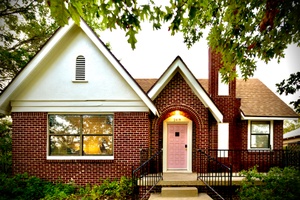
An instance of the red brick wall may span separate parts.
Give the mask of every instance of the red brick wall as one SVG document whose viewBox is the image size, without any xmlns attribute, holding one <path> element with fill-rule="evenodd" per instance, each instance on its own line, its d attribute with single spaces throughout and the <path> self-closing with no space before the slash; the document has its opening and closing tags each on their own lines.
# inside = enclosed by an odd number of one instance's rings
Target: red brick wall
<svg viewBox="0 0 300 200">
<path fill-rule="evenodd" d="M 283 121 L 281 120 L 276 120 L 274 121 L 273 122 L 273 145 L 272 149 L 277 150 L 281 150 L 283 147 Z M 248 122 L 247 120 L 243 120 L 240 124 L 241 128 L 242 144 L 242 149 L 246 149 L 248 148 L 247 143 L 248 145 Z"/>
<path fill-rule="evenodd" d="M 283 121 L 281 120 L 277 120 L 273 122 L 274 127 L 274 131 L 273 135 L 274 139 L 273 143 L 274 147 L 272 148 L 276 149 L 280 149 L 279 150 L 283 148 Z"/>
<path fill-rule="evenodd" d="M 247 149 L 248 135 L 248 120 L 241 120 L 240 110 L 241 100 L 236 97 L 236 81 L 234 80 L 229 83 L 229 96 L 218 96 L 218 70 L 222 67 L 221 60 L 221 55 L 213 52 L 209 48 L 209 82 L 208 86 L 210 95 L 212 99 L 219 109 L 223 115 L 223 121 L 229 123 L 229 149 Z M 274 149 L 281 149 L 282 147 L 283 121 L 274 121 Z M 214 146 L 218 146 L 215 143 L 217 136 L 216 125 L 212 123 L 212 139 Z"/>
<path fill-rule="evenodd" d="M 218 77 L 219 71 L 223 66 L 221 63 L 221 54 L 218 54 L 209 49 L 209 70 L 208 89 L 209 93 L 211 96 L 213 98 L 218 96 Z M 236 81 L 234 80 L 229 83 L 229 97 L 235 98 L 236 96 Z"/>
<path fill-rule="evenodd" d="M 196 127 L 195 137 L 197 142 L 194 147 L 197 148 L 208 148 L 208 115 L 209 111 L 204 106 L 199 99 L 188 85 L 180 74 L 181 73 L 176 73 L 172 79 L 165 87 L 154 101 L 154 103 L 161 114 L 160 118 L 156 119 L 152 121 L 152 132 L 153 138 L 157 138 L 157 134 L 162 139 L 162 123 L 165 119 L 169 117 L 172 111 L 178 110 L 182 111 L 181 114 L 192 120 Z M 156 145 L 158 141 L 151 140 L 151 145 Z"/>
<path fill-rule="evenodd" d="M 13 174 L 28 172 L 29 175 L 33 175 L 51 181 L 55 181 L 59 178 L 65 182 L 69 182 L 72 178 L 77 184 L 84 185 L 88 183 L 94 184 L 99 182 L 99 180 L 109 178 L 113 179 L 123 176 L 131 176 L 132 166 L 138 166 L 140 159 L 140 148 L 147 148 L 149 138 L 149 122 L 148 113 L 114 113 L 114 160 L 109 161 L 93 160 L 58 160 L 54 161 L 46 160 L 47 130 L 47 113 L 12 113 L 13 125 Z"/>
<path fill-rule="evenodd" d="M 196 149 L 203 148 L 209 148 L 209 135 L 208 131 L 209 127 L 208 120 L 209 111 L 201 102 L 198 97 L 194 94 L 192 90 L 179 73 L 174 75 L 174 76 L 157 97 L 154 101 L 154 103 L 161 114 L 159 118 L 153 118 L 151 126 L 152 130 L 151 135 L 151 147 L 155 149 L 162 148 L 163 132 L 163 121 L 172 115 L 175 110 L 180 110 L 181 114 L 193 121 L 193 134 L 192 138 L 193 142 L 193 161 L 195 161 L 196 155 Z M 193 171 L 195 171 L 195 166 L 193 166 Z"/>
<path fill-rule="evenodd" d="M 241 141 L 242 139 L 240 126 L 238 124 L 241 118 L 240 113 L 240 107 L 241 103 L 240 99 L 236 99 L 236 81 L 234 80 L 229 83 L 229 96 L 218 96 L 218 73 L 220 68 L 222 68 L 221 59 L 221 55 L 211 51 L 209 48 L 209 82 L 208 86 L 209 90 L 209 94 L 210 94 L 212 99 L 223 115 L 223 122 L 229 123 L 229 149 L 242 149 Z M 217 131 L 217 127 L 213 127 L 212 137 L 216 137 Z M 214 145 L 217 146 L 217 145 L 214 141 Z M 218 125 L 213 125 L 216 126 Z"/>
<path fill-rule="evenodd" d="M 237 124 L 239 124 L 241 119 L 240 110 L 240 99 L 235 98 L 228 96 L 230 97 L 214 97 L 213 100 L 223 115 L 223 122 L 225 123 L 229 123 L 229 148 L 232 149 L 240 149 L 242 148 L 241 143 L 241 127 Z"/>
</svg>

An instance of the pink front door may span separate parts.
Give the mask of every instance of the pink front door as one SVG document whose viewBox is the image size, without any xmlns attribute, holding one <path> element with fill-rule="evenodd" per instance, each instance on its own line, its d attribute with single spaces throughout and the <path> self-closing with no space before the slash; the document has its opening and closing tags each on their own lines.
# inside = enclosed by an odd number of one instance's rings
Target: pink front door
<svg viewBox="0 0 300 200">
<path fill-rule="evenodd" d="M 183 124 L 169 124 L 168 127 L 167 148 L 167 168 L 173 170 L 183 169 L 187 169 L 187 125 Z"/>
</svg>

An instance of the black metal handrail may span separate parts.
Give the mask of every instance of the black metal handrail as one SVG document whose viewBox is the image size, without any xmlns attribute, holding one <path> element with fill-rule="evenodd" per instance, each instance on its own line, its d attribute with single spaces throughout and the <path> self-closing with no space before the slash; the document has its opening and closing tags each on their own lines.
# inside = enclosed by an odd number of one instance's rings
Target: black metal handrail
<svg viewBox="0 0 300 200">
<path fill-rule="evenodd" d="M 233 176 L 240 176 L 240 171 L 244 170 L 248 170 L 256 165 L 258 172 L 268 172 L 271 167 L 279 167 L 283 168 L 289 166 L 299 167 L 300 159 L 300 151 L 295 151 L 287 149 L 273 150 L 226 150 L 214 149 L 206 150 L 207 154 L 214 158 L 218 161 L 228 166 L 232 165 Z"/>
<path fill-rule="evenodd" d="M 153 155 L 146 161 L 142 163 L 139 167 L 133 170 L 132 171 L 132 177 L 134 190 L 133 193 L 133 199 L 146 199 L 150 196 L 150 191 L 154 188 L 159 181 L 163 179 L 162 164 L 162 152 L 163 150 L 161 149 Z"/>
<path fill-rule="evenodd" d="M 200 153 L 199 158 L 200 166 L 199 164 L 199 169 L 197 173 L 197 179 L 202 181 L 216 196 L 217 197 L 213 199 L 220 199 L 224 200 L 225 198 L 223 194 L 221 195 L 220 185 L 221 186 L 226 186 L 227 188 L 226 197 L 230 199 L 232 199 L 232 168 L 230 164 L 230 166 L 226 166 L 226 165 L 220 162 L 213 157 L 211 156 L 203 150 L 199 149 L 198 152 Z"/>
</svg>

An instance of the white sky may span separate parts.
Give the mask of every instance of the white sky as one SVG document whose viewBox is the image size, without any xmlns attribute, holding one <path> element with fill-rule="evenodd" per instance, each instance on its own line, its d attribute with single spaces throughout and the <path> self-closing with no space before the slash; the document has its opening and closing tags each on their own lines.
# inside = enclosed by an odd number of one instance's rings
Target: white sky
<svg viewBox="0 0 300 200">
<path fill-rule="evenodd" d="M 208 78 L 208 50 L 206 36 L 203 37 L 200 42 L 196 43 L 192 48 L 188 49 L 183 42 L 182 34 L 179 33 L 174 36 L 171 36 L 171 32 L 169 32 L 167 26 L 163 27 L 161 30 L 153 31 L 152 27 L 148 25 L 142 25 L 142 30 L 137 36 L 136 50 L 132 50 L 123 31 L 117 30 L 100 33 L 100 38 L 105 42 L 103 43 L 109 42 L 114 54 L 134 78 L 159 78 L 175 58 L 179 55 L 183 60 L 196 78 Z M 276 83 L 280 83 L 283 79 L 287 79 L 291 73 L 299 72 L 300 66 L 299 62 L 300 52 L 300 48 L 295 45 L 291 45 L 285 52 L 285 58 L 281 60 L 280 64 L 277 63 L 277 60 L 273 60 L 267 64 L 261 61 L 257 63 L 257 69 L 253 78 L 258 78 L 284 101 L 288 103 L 292 100 L 298 99 L 300 92 L 292 96 L 291 95 L 287 96 L 283 95 L 279 96 L 276 92 Z"/>
</svg>

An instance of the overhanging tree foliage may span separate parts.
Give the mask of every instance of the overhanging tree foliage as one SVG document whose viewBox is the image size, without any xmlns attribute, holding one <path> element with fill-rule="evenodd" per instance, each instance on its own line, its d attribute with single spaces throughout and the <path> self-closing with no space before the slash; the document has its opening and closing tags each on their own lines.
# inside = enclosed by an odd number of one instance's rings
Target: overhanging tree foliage
<svg viewBox="0 0 300 200">
<path fill-rule="evenodd" d="M 134 50 L 137 41 L 135 36 L 142 29 L 141 22 L 146 21 L 150 22 L 154 29 L 160 29 L 163 23 L 169 24 L 169 30 L 171 34 L 182 32 L 184 36 L 184 42 L 190 47 L 202 38 L 204 29 L 211 28 L 207 39 L 210 46 L 215 50 L 222 53 L 222 58 L 224 66 L 221 72 L 224 80 L 228 81 L 237 76 L 234 67 L 239 66 L 243 79 L 251 77 L 256 69 L 256 60 L 260 59 L 266 62 L 273 58 L 280 60 L 284 55 L 284 51 L 290 43 L 294 43 L 300 46 L 300 21 L 298 16 L 300 12 L 300 2 L 295 0 L 253 0 L 249 1 L 223 0 L 210 1 L 206 0 L 172 0 L 164 6 L 160 5 L 160 1 L 146 0 L 142 1 L 130 0 L 43 0 L 37 1 L 31 0 L 5 0 L 0 2 L 0 91 L 30 59 L 53 33 L 59 25 L 65 25 L 71 16 L 77 24 L 82 16 L 94 30 L 101 29 L 114 29 L 118 27 L 126 31 L 126 37 Z M 55 18 L 57 24 L 52 21 L 49 15 L 48 6 L 51 11 L 51 16 Z"/>
<path fill-rule="evenodd" d="M 284 123 L 283 128 L 284 126 L 283 132 L 284 134 L 297 129 L 300 128 L 300 118 L 297 120 L 285 120 Z"/>
<path fill-rule="evenodd" d="M 295 43 L 300 47 L 300 23 L 299 19 L 300 7 L 300 2 L 296 0 L 217 0 L 213 1 L 209 0 L 170 0 L 166 6 L 159 5 L 160 1 L 148 0 L 149 1 L 127 0 L 46 0 L 47 5 L 51 8 L 52 15 L 60 25 L 66 24 L 69 17 L 72 17 L 78 24 L 80 15 L 87 19 L 94 19 L 96 23 L 103 25 L 106 29 L 114 29 L 118 27 L 126 31 L 126 37 L 134 50 L 137 41 L 135 36 L 141 29 L 141 22 L 148 20 L 153 25 L 153 29 L 160 29 L 162 23 L 168 23 L 171 35 L 181 31 L 184 35 L 184 41 L 189 47 L 201 39 L 204 28 L 210 28 L 210 32 L 207 39 L 209 46 L 223 55 L 222 60 L 224 66 L 222 70 L 223 80 L 228 81 L 237 76 L 234 67 L 239 66 L 241 74 L 244 79 L 251 77 L 256 69 L 256 58 L 267 62 L 274 58 L 279 60 L 284 57 L 284 51 L 290 43 Z"/>
<path fill-rule="evenodd" d="M 50 19 L 49 9 L 40 1 L 40 2 L 32 0 L 4 0 L 0 2 L 0 69 L 0 94 L 8 83 L 27 63 L 36 53 L 45 42 L 54 32 L 58 27 L 54 21 Z"/>
<path fill-rule="evenodd" d="M 294 94 L 298 91 L 300 90 L 300 72 L 295 73 L 291 74 L 289 78 L 288 79 L 284 79 L 281 83 L 276 84 L 277 90 L 277 91 L 280 95 L 285 94 L 285 95 Z M 290 102 L 293 106 L 295 111 L 300 114 L 300 100 L 298 97 L 298 100 Z"/>
<path fill-rule="evenodd" d="M 52 18 L 50 14 L 50 10 L 43 0 L 2 0 L 0 3 L 0 95 L 4 88 L 40 49 L 51 36 L 59 26 Z M 93 18 L 89 18 L 85 21 L 95 30 L 101 29 L 101 22 L 100 24 L 95 20 L 88 20 Z"/>
</svg>

